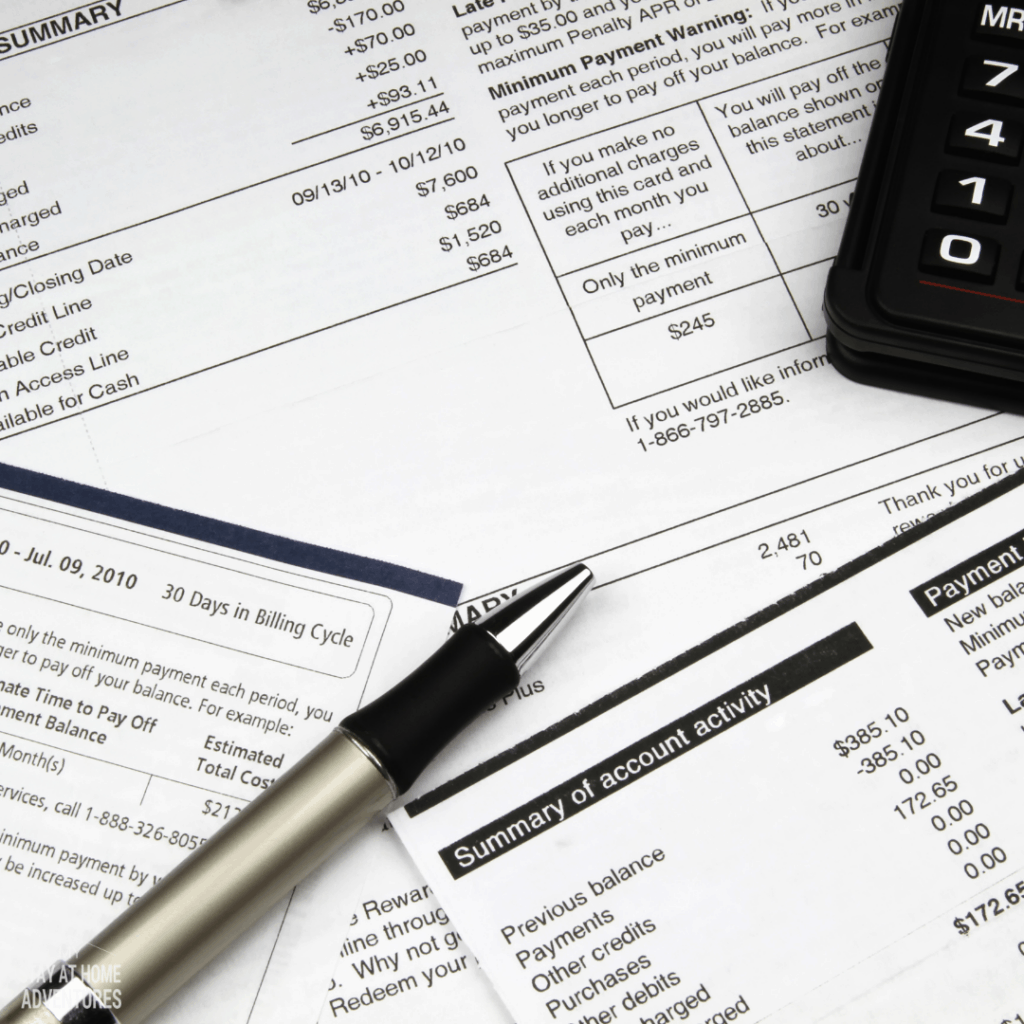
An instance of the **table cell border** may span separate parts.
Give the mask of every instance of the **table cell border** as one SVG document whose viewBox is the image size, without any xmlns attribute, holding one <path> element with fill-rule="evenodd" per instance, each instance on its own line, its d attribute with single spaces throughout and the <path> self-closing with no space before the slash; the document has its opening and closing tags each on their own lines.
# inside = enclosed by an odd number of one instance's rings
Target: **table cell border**
<svg viewBox="0 0 1024 1024">
<path fill-rule="evenodd" d="M 767 358 L 774 357 L 820 339 L 811 338 L 806 340 L 797 342 L 769 352 L 762 353 L 750 359 L 724 367 L 686 381 L 670 385 L 660 390 L 655 391 L 621 402 L 617 405 L 612 405 L 612 409 L 621 409 L 635 403 L 662 395 L 681 387 L 689 386 L 714 377 L 740 369 Z M 593 362 L 593 357 L 590 351 L 589 343 L 585 341 L 586 348 Z"/>
<path fill-rule="evenodd" d="M 777 276 L 785 288 L 796 314 L 806 333 L 806 337 L 793 345 L 777 351 L 787 351 L 789 347 L 797 347 L 815 339 L 800 308 L 786 280 L 786 275 L 824 261 L 817 260 L 802 267 L 782 270 L 756 219 L 756 214 L 844 185 L 847 181 L 835 183 L 755 209 L 751 207 L 738 181 L 702 106 L 720 96 L 732 94 L 770 80 L 798 73 L 803 70 L 827 62 L 835 61 L 880 45 L 886 45 L 884 40 L 876 40 L 781 72 L 777 72 L 694 100 L 689 100 L 637 118 L 604 128 L 506 160 L 504 166 L 550 271 L 557 283 L 574 324 L 586 349 L 593 368 L 611 409 L 618 409 L 653 396 L 660 395 L 695 382 L 691 381 L 672 384 L 659 391 L 637 398 L 616 404 L 588 344 L 593 339 L 604 335 L 593 335 L 588 339 L 581 327 L 573 307 L 566 296 L 560 278 L 607 263 L 614 257 L 560 273 L 556 271 L 513 171 L 513 165 L 565 147 L 571 146 L 599 135 L 631 128 L 638 122 L 667 115 L 694 105 L 700 114 L 722 161 L 746 209 L 746 213 L 695 229 L 698 231 L 749 215 L 763 244 L 776 268 Z M 766 353 L 747 362 L 720 369 L 694 380 L 703 380 L 778 353 Z M 633 250 L 637 253 L 694 232 L 688 232 Z M 773 279 L 768 278 L 742 285 L 731 291 Z M 606 334 L 637 325 L 629 324 L 604 333 Z M 672 312 L 687 308 L 692 302 L 665 312 Z M 641 324 L 650 318 L 636 322 Z"/>
</svg>

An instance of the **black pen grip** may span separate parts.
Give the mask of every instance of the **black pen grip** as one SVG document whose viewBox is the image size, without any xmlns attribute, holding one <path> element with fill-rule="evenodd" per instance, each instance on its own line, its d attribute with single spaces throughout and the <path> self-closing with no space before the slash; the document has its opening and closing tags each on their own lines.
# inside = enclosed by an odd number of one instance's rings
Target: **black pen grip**
<svg viewBox="0 0 1024 1024">
<path fill-rule="evenodd" d="M 356 738 L 377 758 L 396 784 L 399 793 L 405 792 L 434 757 L 481 712 L 514 689 L 521 677 L 513 657 L 480 626 L 468 623 L 460 629 L 421 666 L 384 694 L 345 718 L 340 725 Z"/>
</svg>

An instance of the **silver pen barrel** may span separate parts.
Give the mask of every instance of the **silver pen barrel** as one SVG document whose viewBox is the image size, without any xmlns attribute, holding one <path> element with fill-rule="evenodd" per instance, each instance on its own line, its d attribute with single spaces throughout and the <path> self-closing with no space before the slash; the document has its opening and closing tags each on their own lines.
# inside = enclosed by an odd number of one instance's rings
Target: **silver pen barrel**
<svg viewBox="0 0 1024 1024">
<path fill-rule="evenodd" d="M 93 985 L 106 1000 L 119 1024 L 136 1024 L 169 997 L 395 797 L 391 782 L 357 742 L 337 729 L 165 877 L 160 884 L 134 903 L 69 961 L 85 979 L 107 979 Z M 65 1018 L 53 1012 L 70 1002 L 58 992 L 41 1006 L 47 990 L 42 986 L 16 997 L 0 1013 L 1 1024 L 52 1024 Z M 97 1007 L 79 1007 L 76 1024 L 112 1020 Z"/>
<path fill-rule="evenodd" d="M 402 682 L 343 720 L 340 726 L 67 962 L 55 965 L 46 976 L 0 1010 L 0 1024 L 138 1024 L 413 782 L 435 755 L 486 707 L 512 691 L 526 662 L 533 658 L 587 593 L 594 581 L 590 570 L 580 564 L 559 573 L 459 631 Z"/>
</svg>

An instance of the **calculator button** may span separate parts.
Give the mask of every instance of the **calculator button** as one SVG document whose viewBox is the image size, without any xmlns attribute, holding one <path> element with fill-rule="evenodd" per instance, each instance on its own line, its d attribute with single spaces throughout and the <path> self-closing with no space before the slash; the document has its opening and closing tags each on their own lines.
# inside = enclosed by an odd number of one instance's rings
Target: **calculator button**
<svg viewBox="0 0 1024 1024">
<path fill-rule="evenodd" d="M 987 57 L 975 57 L 967 60 L 961 84 L 961 92 L 967 95 L 998 99 L 1016 103 L 1024 103 L 1024 54 L 1019 63 Z"/>
<path fill-rule="evenodd" d="M 988 238 L 930 229 L 925 235 L 920 262 L 921 269 L 934 274 L 964 278 L 977 281 L 990 282 L 994 279 L 999 252 L 999 244 Z"/>
<path fill-rule="evenodd" d="M 953 151 L 1005 162 L 1018 162 L 1020 155 L 1023 133 L 1021 123 L 1002 119 L 986 117 L 974 112 L 955 115 L 951 121 L 946 147 Z"/>
<path fill-rule="evenodd" d="M 1013 190 L 1010 182 L 1005 179 L 963 171 L 946 170 L 939 174 L 933 198 L 932 208 L 938 211 L 1006 223 Z"/>
<path fill-rule="evenodd" d="M 1024 7 L 999 3 L 980 3 L 975 7 L 974 33 L 977 37 L 998 39 L 1004 42 L 1014 42 L 1024 45 Z"/>
</svg>

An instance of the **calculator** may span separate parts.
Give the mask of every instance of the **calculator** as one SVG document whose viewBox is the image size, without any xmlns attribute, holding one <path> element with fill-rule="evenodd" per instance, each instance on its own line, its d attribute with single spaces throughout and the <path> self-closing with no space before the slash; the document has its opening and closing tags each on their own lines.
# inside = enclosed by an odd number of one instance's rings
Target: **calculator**
<svg viewBox="0 0 1024 1024">
<path fill-rule="evenodd" d="M 889 58 L 841 246 L 828 276 L 824 303 L 829 358 L 844 375 L 861 382 L 1009 411 L 1024 412 L 1024 175 L 1020 166 L 1024 139 L 1024 5 L 952 0 L 904 0 L 890 44 Z"/>
</svg>

